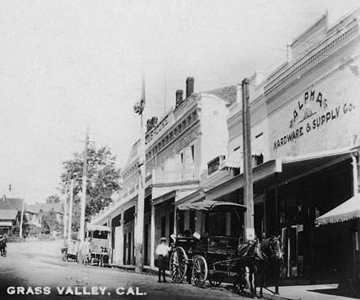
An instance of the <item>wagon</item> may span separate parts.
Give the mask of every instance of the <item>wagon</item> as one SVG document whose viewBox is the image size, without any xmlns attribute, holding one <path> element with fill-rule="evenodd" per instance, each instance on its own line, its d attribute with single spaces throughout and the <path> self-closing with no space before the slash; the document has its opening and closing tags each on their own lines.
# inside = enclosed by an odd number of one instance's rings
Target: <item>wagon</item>
<svg viewBox="0 0 360 300">
<path fill-rule="evenodd" d="M 76 240 L 70 240 L 67 246 L 62 250 L 63 254 L 63 260 L 65 261 L 69 261 L 69 260 L 73 261 L 77 261 L 79 248 L 80 244 L 80 241 Z"/>
<path fill-rule="evenodd" d="M 209 201 L 205 200 L 201 202 L 179 205 L 177 210 L 193 210 L 200 213 L 201 229 L 191 235 L 187 232 L 173 236 L 174 241 L 169 264 L 170 272 L 173 282 L 180 283 L 184 281 L 185 276 L 190 277 L 193 284 L 200 287 L 204 286 L 207 279 L 212 286 L 217 286 L 222 283 L 226 276 L 231 276 L 235 285 L 244 285 L 244 272 L 241 271 L 245 264 L 242 259 L 237 257 L 237 250 L 243 226 L 243 214 L 246 210 L 245 206 L 237 203 L 218 201 Z M 225 227 L 227 231 L 225 234 L 221 234 L 221 228 Z"/>
<path fill-rule="evenodd" d="M 88 261 L 91 265 L 105 266 L 109 265 L 110 249 L 110 235 L 111 229 L 106 226 L 92 225 L 88 225 L 86 233 L 86 238 L 89 238 L 90 242 L 89 250 L 90 250 Z"/>
</svg>

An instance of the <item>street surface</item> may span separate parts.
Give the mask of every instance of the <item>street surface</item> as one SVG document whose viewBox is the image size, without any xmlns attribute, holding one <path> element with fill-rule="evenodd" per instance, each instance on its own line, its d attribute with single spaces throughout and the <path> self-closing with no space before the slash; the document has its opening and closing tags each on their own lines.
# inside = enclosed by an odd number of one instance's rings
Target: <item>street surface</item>
<svg viewBox="0 0 360 300">
<path fill-rule="evenodd" d="M 175 300 L 186 299 L 224 299 L 228 300 L 235 299 L 247 299 L 235 293 L 231 285 L 216 288 L 209 286 L 205 288 L 198 288 L 189 284 L 157 283 L 157 276 L 150 274 L 138 274 L 131 271 L 126 271 L 115 268 L 102 268 L 95 266 L 86 266 L 73 262 L 63 262 L 60 250 L 63 241 L 45 242 L 9 243 L 6 257 L 0 257 L 0 299 L 63 299 L 117 299 L 136 299 L 140 300 L 157 299 Z"/>
</svg>

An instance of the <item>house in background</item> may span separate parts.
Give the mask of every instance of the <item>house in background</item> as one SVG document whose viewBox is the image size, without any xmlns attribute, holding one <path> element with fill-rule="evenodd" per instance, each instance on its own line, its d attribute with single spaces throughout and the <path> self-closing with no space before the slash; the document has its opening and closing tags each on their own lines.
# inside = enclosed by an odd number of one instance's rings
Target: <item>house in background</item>
<svg viewBox="0 0 360 300">
<path fill-rule="evenodd" d="M 7 198 L 4 196 L 0 201 L 0 234 L 5 234 L 9 236 L 13 235 L 19 228 L 21 220 L 21 212 L 23 209 L 26 210 L 26 204 L 24 199 L 16 198 Z"/>
<path fill-rule="evenodd" d="M 13 210 L 9 209 L 11 210 L 0 210 L 0 234 L 3 235 L 7 235 L 7 236 L 11 235 L 12 231 L 12 230 L 14 227 L 19 225 L 18 211 L 17 210 Z"/>
<path fill-rule="evenodd" d="M 50 227 L 53 225 L 49 224 L 45 225 L 46 228 L 43 228 L 44 223 L 43 221 L 44 215 L 49 214 L 53 211 L 53 221 L 50 223 L 56 224 L 63 225 L 64 219 L 64 208 L 62 203 L 37 203 L 32 205 L 27 205 L 27 209 L 25 213 L 28 225 L 37 227 L 43 229 L 44 233 L 52 234 L 56 233 L 56 229 Z"/>
</svg>

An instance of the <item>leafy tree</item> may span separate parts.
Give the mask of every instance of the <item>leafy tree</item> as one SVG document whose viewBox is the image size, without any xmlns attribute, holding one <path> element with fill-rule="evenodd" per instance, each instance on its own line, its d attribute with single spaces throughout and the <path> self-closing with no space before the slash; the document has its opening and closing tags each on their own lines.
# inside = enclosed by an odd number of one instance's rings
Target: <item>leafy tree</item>
<svg viewBox="0 0 360 300">
<path fill-rule="evenodd" d="M 102 147 L 98 149 L 94 147 L 88 147 L 87 156 L 87 173 L 86 196 L 86 217 L 87 217 L 96 213 L 112 202 L 111 195 L 121 189 L 120 184 L 120 169 L 115 166 L 116 156 L 113 155 L 108 147 Z M 74 180 L 74 188 L 73 193 L 74 197 L 73 218 L 75 225 L 73 222 L 73 229 L 75 230 L 79 228 L 80 210 L 79 205 L 81 198 L 83 176 L 82 178 L 84 159 L 84 153 L 75 153 L 73 158 L 62 163 L 64 171 L 61 175 L 61 190 L 64 194 L 70 186 L 71 180 Z"/>
<path fill-rule="evenodd" d="M 56 195 L 52 195 L 50 196 L 46 199 L 46 203 L 60 203 L 61 199 L 60 200 L 60 196 L 55 194 Z"/>
<path fill-rule="evenodd" d="M 54 230 L 58 231 L 62 231 L 63 229 L 63 225 L 58 221 L 56 217 L 56 213 L 53 208 L 50 211 L 46 212 L 42 212 L 41 221 L 42 228 L 44 232 L 45 232 L 49 231 L 50 233 L 54 231 Z"/>
</svg>

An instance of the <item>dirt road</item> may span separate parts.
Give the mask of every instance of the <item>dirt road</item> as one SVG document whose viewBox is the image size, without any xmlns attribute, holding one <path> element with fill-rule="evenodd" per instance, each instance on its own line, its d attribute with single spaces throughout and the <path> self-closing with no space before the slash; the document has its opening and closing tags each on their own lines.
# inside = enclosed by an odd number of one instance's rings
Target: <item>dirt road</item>
<svg viewBox="0 0 360 300">
<path fill-rule="evenodd" d="M 197 288 L 188 284 L 158 283 L 157 276 L 149 274 L 138 274 L 131 271 L 126 271 L 115 268 L 102 268 L 94 266 L 86 266 L 73 262 L 62 262 L 60 250 L 63 241 L 53 241 L 51 242 L 37 242 L 8 244 L 8 257 L 0 257 L 0 299 L 63 299 L 108 299 L 135 299 L 142 300 L 161 299 L 172 300 L 205 298 L 210 299 L 244 299 L 232 291 L 232 287 L 211 288 L 213 287 Z"/>
</svg>

